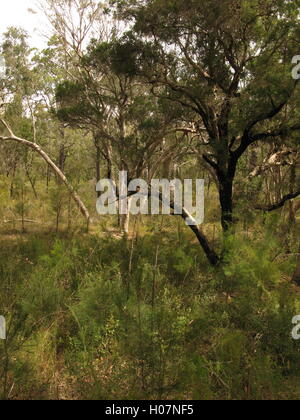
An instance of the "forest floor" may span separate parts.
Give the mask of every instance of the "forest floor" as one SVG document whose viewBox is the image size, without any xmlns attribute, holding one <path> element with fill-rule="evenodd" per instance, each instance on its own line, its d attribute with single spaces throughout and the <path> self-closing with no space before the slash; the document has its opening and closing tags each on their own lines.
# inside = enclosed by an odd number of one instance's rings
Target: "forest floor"
<svg viewBox="0 0 300 420">
<path fill-rule="evenodd" d="M 209 268 L 197 244 L 187 231 L 153 227 L 152 232 L 147 231 L 143 225 L 125 241 L 112 226 L 99 233 L 98 226 L 93 226 L 90 234 L 83 233 L 80 227 L 70 233 L 50 231 L 48 227 L 31 223 L 26 232 L 4 226 L 0 233 L 0 305 L 15 332 L 9 344 L 9 369 L 0 381 L 0 394 L 7 399 L 184 399 L 300 399 L 300 343 L 291 340 L 291 318 L 300 312 L 300 289 L 291 283 L 292 268 L 289 256 L 276 257 L 276 243 L 258 234 L 255 245 L 243 234 L 232 256 L 232 262 L 227 264 L 225 276 Z M 5 365 L 0 348 L 0 371 Z M 8 384 L 3 391 L 1 385 L 5 376 Z"/>
</svg>

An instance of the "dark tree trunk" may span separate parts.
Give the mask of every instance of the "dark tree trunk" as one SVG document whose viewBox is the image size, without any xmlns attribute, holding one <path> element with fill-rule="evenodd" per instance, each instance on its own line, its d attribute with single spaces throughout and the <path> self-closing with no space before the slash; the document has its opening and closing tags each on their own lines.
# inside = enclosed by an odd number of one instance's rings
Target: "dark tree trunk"
<svg viewBox="0 0 300 420">
<path fill-rule="evenodd" d="M 98 183 L 101 179 L 101 153 L 100 142 L 98 137 L 95 137 L 94 139 L 96 150 L 95 164 L 96 170 L 96 182 Z M 98 191 L 97 192 L 98 199 L 100 197 L 101 193 L 102 192 Z"/>
<path fill-rule="evenodd" d="M 221 210 L 221 224 L 224 232 L 228 232 L 234 224 L 233 209 L 233 188 L 235 177 L 237 165 L 239 157 L 237 154 L 230 153 L 232 154 L 228 156 L 228 160 L 223 157 L 218 159 L 218 163 L 216 163 L 211 160 L 206 156 L 204 156 L 205 161 L 210 164 L 216 175 L 218 181 L 219 187 L 219 198 Z"/>
<path fill-rule="evenodd" d="M 216 266 L 220 263 L 220 259 L 219 257 L 212 247 L 201 228 L 195 223 L 194 225 L 189 225 L 190 229 L 192 230 L 196 237 L 200 245 L 205 253 L 207 258 L 212 266 Z M 181 216 L 186 222 L 189 218 L 191 220 L 193 219 L 192 215 L 188 212 L 188 210 L 183 207 Z M 175 210 L 175 205 L 173 201 L 170 203 L 170 207 L 174 210 Z M 160 198 L 163 203 L 164 200 L 161 194 Z"/>
<path fill-rule="evenodd" d="M 12 175 L 12 179 L 10 189 L 10 197 L 13 198 L 14 196 L 14 181 L 17 167 L 17 163 L 15 159 L 13 166 Z"/>
<path fill-rule="evenodd" d="M 112 179 L 112 163 L 110 159 L 107 159 L 107 177 L 108 179 Z"/>
<path fill-rule="evenodd" d="M 38 196 L 35 186 L 35 182 L 32 178 L 28 167 L 26 163 L 25 168 L 26 174 L 31 185 L 34 195 L 37 200 Z"/>
<path fill-rule="evenodd" d="M 189 226 L 197 238 L 198 241 L 205 253 L 207 258 L 212 266 L 216 266 L 220 263 L 220 259 L 214 250 L 210 245 L 206 237 L 203 233 L 198 226 Z"/>
<path fill-rule="evenodd" d="M 96 154 L 96 175 L 97 183 L 101 178 L 101 168 L 100 163 L 101 155 L 99 147 L 97 147 Z"/>
<path fill-rule="evenodd" d="M 60 147 L 59 152 L 58 161 L 58 165 L 59 169 L 63 172 L 65 168 L 65 164 L 67 156 L 65 146 L 63 143 Z"/>
<path fill-rule="evenodd" d="M 225 179 L 220 180 L 219 192 L 221 209 L 221 221 L 222 227 L 224 232 L 227 232 L 233 224 L 233 180 L 227 178 L 223 178 Z"/>
</svg>

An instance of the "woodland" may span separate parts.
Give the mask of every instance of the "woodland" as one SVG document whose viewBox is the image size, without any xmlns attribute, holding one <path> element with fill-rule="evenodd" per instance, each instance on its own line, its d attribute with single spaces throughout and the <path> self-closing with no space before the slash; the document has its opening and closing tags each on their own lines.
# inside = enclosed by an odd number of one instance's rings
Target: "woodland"
<svg viewBox="0 0 300 420">
<path fill-rule="evenodd" d="M 295 339 L 293 319 L 300 314 L 300 69 L 300 49 L 299 0 L 48 0 L 41 0 L 32 4 L 48 19 L 47 44 L 44 49 L 32 47 L 29 34 L 22 27 L 10 26 L 0 38 L 0 315 L 6 318 L 7 338 L 0 341 L 0 400 L 300 400 L 300 340 Z M 100 194 L 95 188 L 100 179 L 117 179 L 120 171 L 127 171 L 129 179 L 205 179 L 205 217 L 202 225 L 187 225 L 188 213 L 183 207 L 182 215 L 176 215 L 171 201 L 169 215 L 98 215 L 95 205 Z"/>
</svg>

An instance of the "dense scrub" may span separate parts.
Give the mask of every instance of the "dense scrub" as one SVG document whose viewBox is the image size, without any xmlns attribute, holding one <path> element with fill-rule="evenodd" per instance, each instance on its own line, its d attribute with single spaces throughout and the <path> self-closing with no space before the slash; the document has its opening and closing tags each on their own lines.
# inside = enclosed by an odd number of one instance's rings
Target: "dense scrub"
<svg viewBox="0 0 300 420">
<path fill-rule="evenodd" d="M 291 337 L 292 319 L 300 310 L 299 290 L 290 283 L 295 257 L 278 255 L 273 219 L 251 238 L 239 235 L 230 247 L 230 255 L 224 269 L 217 271 L 209 267 L 196 244 L 191 246 L 191 239 L 179 229 L 173 235 L 164 229 L 158 229 L 135 236 L 127 242 L 109 234 L 84 236 L 44 234 L 1 236 L 0 259 L 0 305 L 8 319 L 9 329 L 8 340 L 0 345 L 0 393 L 2 398 L 17 399 L 33 398 L 52 399 L 152 399 L 156 398 L 203 399 L 291 399 L 300 397 L 299 380 L 300 346 Z"/>
</svg>

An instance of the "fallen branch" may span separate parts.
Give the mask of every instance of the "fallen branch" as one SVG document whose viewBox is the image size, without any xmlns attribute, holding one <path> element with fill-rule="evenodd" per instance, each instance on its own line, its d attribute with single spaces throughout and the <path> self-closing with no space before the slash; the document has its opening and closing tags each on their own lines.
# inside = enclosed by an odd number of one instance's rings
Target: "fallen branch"
<svg viewBox="0 0 300 420">
<path fill-rule="evenodd" d="M 24 221 L 23 222 L 27 223 L 40 224 L 40 222 L 32 220 L 27 219 L 21 220 L 23 219 L 14 219 L 12 220 L 3 220 L 3 223 L 7 224 L 9 223 L 20 222 Z"/>
<path fill-rule="evenodd" d="M 73 199 L 81 212 L 86 219 L 87 223 L 87 229 L 88 231 L 91 219 L 90 215 L 86 207 L 79 196 L 76 192 L 63 173 L 58 167 L 51 159 L 42 149 L 39 145 L 33 142 L 15 136 L 13 132 L 7 123 L 2 119 L 0 119 L 1 123 L 9 133 L 9 137 L 0 136 L 0 140 L 5 141 L 13 141 L 17 142 L 34 150 L 38 153 L 65 185 L 70 193 Z"/>
</svg>

